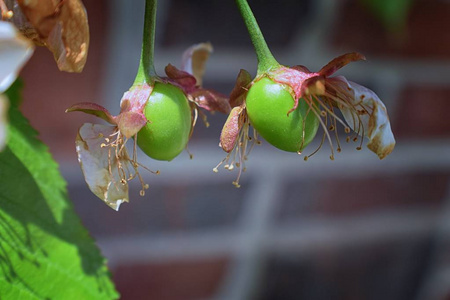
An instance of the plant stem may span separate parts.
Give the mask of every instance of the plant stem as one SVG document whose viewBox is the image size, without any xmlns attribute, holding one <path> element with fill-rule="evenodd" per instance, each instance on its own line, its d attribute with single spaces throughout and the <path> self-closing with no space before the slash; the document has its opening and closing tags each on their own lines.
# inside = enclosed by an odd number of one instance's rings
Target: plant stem
<svg viewBox="0 0 450 300">
<path fill-rule="evenodd" d="M 157 0 L 146 0 L 145 9 L 144 23 L 143 34 L 143 40 L 140 61 L 138 71 L 134 83 L 134 85 L 145 83 L 151 84 L 152 78 L 156 76 L 156 72 L 154 66 L 154 48 L 155 34 L 156 20 Z"/>
<path fill-rule="evenodd" d="M 248 4 L 247 0 L 236 0 L 236 3 L 249 33 L 253 46 L 254 46 L 258 61 L 258 67 L 257 71 L 258 75 L 262 74 L 266 72 L 271 69 L 278 67 L 279 63 L 275 59 L 272 54 L 265 40 L 263 35 L 253 14 Z"/>
</svg>

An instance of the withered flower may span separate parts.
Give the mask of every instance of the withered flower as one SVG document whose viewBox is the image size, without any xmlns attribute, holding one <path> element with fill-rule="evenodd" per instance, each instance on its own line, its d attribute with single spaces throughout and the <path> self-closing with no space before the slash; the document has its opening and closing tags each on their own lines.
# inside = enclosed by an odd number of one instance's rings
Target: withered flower
<svg viewBox="0 0 450 300">
<path fill-rule="evenodd" d="M 89 45 L 89 30 L 86 10 L 80 0 L 0 0 L 0 4 L 3 19 L 13 22 L 25 36 L 31 39 L 37 46 L 46 46 L 53 54 L 58 67 L 61 71 L 74 72 L 81 72 L 86 62 Z"/>
</svg>

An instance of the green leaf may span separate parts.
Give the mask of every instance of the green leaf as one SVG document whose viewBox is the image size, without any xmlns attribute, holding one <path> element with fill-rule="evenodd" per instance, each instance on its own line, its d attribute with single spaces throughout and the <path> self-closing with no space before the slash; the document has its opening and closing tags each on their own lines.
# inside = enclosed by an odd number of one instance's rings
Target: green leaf
<svg viewBox="0 0 450 300">
<path fill-rule="evenodd" d="M 10 122 L 7 147 L 0 154 L 0 299 L 117 299 L 118 295 L 111 281 L 105 262 L 94 242 L 79 220 L 67 195 L 66 184 L 48 150 L 47 146 L 37 139 L 37 133 L 19 111 L 17 84 L 7 93 L 12 103 L 9 113 Z"/>
</svg>

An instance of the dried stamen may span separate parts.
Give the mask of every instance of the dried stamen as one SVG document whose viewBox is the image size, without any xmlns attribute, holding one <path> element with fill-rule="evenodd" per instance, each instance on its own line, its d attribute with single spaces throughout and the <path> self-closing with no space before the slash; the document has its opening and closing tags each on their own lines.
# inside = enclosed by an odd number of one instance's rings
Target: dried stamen
<svg viewBox="0 0 450 300">
<path fill-rule="evenodd" d="M 213 171 L 217 173 L 220 166 L 225 163 L 224 168 L 231 171 L 236 167 L 239 169 L 238 174 L 236 180 L 232 182 L 238 189 L 240 186 L 239 181 L 242 173 L 246 171 L 245 162 L 248 156 L 252 150 L 255 144 L 261 144 L 257 137 L 257 133 L 255 129 L 253 129 L 253 137 L 249 136 L 249 128 L 250 126 L 248 118 L 245 111 L 238 117 L 240 118 L 239 123 L 243 124 L 233 149 L 227 155 L 213 170 Z"/>
<path fill-rule="evenodd" d="M 137 161 L 137 134 L 134 136 L 133 151 L 132 159 L 129 156 L 125 145 L 129 139 L 125 139 L 119 130 L 117 130 L 108 137 L 104 138 L 105 143 L 101 143 L 101 147 L 109 147 L 108 152 L 108 171 L 113 183 L 117 190 L 120 190 L 118 184 L 126 184 L 133 179 L 137 177 L 141 184 L 140 196 L 145 196 L 145 191 L 150 187 L 145 182 L 139 171 L 139 166 L 154 174 L 159 174 L 159 171 L 153 171 L 144 166 Z M 118 177 L 116 180 L 113 175 L 113 167 L 117 170 Z M 131 165 L 132 170 L 129 169 Z"/>
<path fill-rule="evenodd" d="M 7 20 L 11 19 L 14 15 L 13 11 L 9 10 L 7 6 L 6 5 L 3 0 L 0 0 L 0 5 L 1 19 L 3 20 Z"/>
</svg>

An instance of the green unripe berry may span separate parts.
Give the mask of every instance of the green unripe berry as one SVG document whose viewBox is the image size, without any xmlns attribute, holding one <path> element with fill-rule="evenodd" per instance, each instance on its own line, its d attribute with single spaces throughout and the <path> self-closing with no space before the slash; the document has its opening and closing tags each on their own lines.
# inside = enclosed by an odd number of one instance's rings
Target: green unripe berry
<svg viewBox="0 0 450 300">
<path fill-rule="evenodd" d="M 253 84 L 249 90 L 246 99 L 246 107 L 248 116 L 252 125 L 264 139 L 277 148 L 285 151 L 294 152 L 300 151 L 310 143 L 316 134 L 319 126 L 319 120 L 306 102 L 302 99 L 299 100 L 298 107 L 288 115 L 286 114 L 294 107 L 294 100 L 290 92 L 281 84 L 275 82 L 268 78 L 262 78 Z"/>
<path fill-rule="evenodd" d="M 150 157 L 159 160 L 163 160 L 170 161 L 182 152 L 188 142 L 191 129 L 191 110 L 187 99 L 184 93 L 177 87 L 170 84 L 156 83 L 148 101 L 144 109 L 144 114 L 149 122 L 138 132 L 137 142 L 138 146 Z"/>
</svg>

